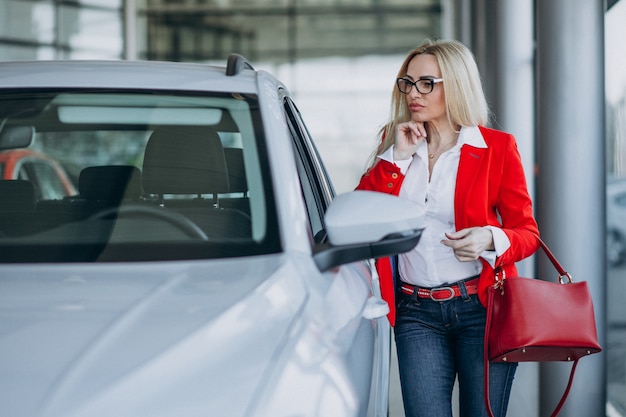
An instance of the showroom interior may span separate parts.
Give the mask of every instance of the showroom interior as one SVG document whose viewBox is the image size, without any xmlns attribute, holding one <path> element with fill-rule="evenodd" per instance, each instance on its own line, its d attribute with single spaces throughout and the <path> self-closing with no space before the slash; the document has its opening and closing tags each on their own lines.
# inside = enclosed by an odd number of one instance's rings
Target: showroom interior
<svg viewBox="0 0 626 417">
<path fill-rule="evenodd" d="M 529 0 L 3 0 L 0 4 L 0 60 L 160 60 L 224 65 L 229 52 L 245 55 L 256 68 L 266 70 L 282 80 L 295 97 L 330 172 L 337 194 L 353 190 L 376 144 L 377 134 L 389 113 L 389 102 L 397 71 L 406 53 L 426 38 L 459 39 L 472 49 L 479 65 L 496 127 L 516 135 L 543 238 L 577 279 L 588 281 L 594 298 L 596 317 L 603 353 L 582 361 L 562 416 L 626 416 L 626 269 L 625 264 L 609 265 L 606 260 L 606 188 L 626 178 L 626 63 L 624 52 L 626 0 L 556 0 L 548 2 Z M 568 365 L 548 363 L 520 366 L 508 416 L 513 417 L 538 417 L 553 409 L 569 374 Z M 531 276 L 551 274 L 547 260 L 533 258 L 520 264 L 520 272 Z"/>
</svg>

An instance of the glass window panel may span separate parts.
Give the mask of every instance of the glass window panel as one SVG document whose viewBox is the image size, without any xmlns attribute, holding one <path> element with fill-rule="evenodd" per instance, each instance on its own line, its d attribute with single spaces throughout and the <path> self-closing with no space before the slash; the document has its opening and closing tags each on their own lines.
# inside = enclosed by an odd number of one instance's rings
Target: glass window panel
<svg viewBox="0 0 626 417">
<path fill-rule="evenodd" d="M 31 147 L 0 151 L 0 162 L 18 161 L 20 179 L 31 182 L 40 193 L 36 211 L 6 210 L 0 213 L 0 262 L 11 259 L 11 254 L 2 250 L 7 247 L 33 261 L 98 261 L 100 255 L 92 249 L 106 246 L 108 260 L 131 261 L 154 259 L 190 259 L 256 255 L 277 252 L 280 246 L 267 159 L 263 138 L 258 99 L 254 96 L 234 97 L 228 94 L 152 93 L 148 94 L 95 92 L 90 93 L 30 91 L 4 95 L 0 101 L 0 117 L 10 125 L 35 127 L 36 137 Z M 43 249 L 33 254 L 33 244 Z M 120 121 L 119 111 L 127 115 Z M 26 114 L 20 108 L 33 110 Z"/>
<path fill-rule="evenodd" d="M 17 178 L 21 180 L 27 180 L 36 185 L 36 191 L 38 195 L 38 199 L 59 200 L 64 198 L 68 193 L 61 178 L 58 175 L 54 167 L 50 162 L 43 160 L 32 160 L 23 164 L 20 168 Z"/>
<path fill-rule="evenodd" d="M 121 51 L 106 51 L 84 50 L 70 50 L 72 51 L 63 52 L 62 55 L 58 57 L 59 59 L 78 60 L 117 60 L 122 58 L 122 54 Z"/>
<path fill-rule="evenodd" d="M 622 0 L 613 5 L 606 14 L 605 25 L 606 114 L 607 196 L 607 302 L 607 339 L 606 346 L 607 364 L 607 402 L 618 416 L 617 410 L 626 410 L 626 398 L 623 393 L 626 386 L 626 307 L 624 300 L 626 289 L 626 209 L 624 205 L 626 198 L 626 74 L 626 57 L 624 53 L 623 41 L 626 37 L 626 1 Z"/>
<path fill-rule="evenodd" d="M 53 47 L 43 46 L 31 46 L 33 47 L 26 46 L 4 45 L 0 44 L 0 59 L 5 61 L 28 60 L 49 60 L 55 58 L 55 52 Z"/>
<path fill-rule="evenodd" d="M 105 51 L 116 54 L 121 54 L 123 49 L 123 34 L 121 17 L 118 10 L 112 10 L 84 9 L 73 7 L 60 7 L 60 18 L 61 24 L 60 29 L 61 43 L 66 44 L 73 49 L 84 49 L 94 51 Z"/>
<path fill-rule="evenodd" d="M 25 2 L 21 0 L 6 0 L 0 7 L 0 37 L 30 41 L 51 42 L 54 38 L 54 10 L 52 4 L 48 3 L 41 3 Z"/>
<path fill-rule="evenodd" d="M 252 0 L 224 1 L 218 6 L 210 2 L 191 1 L 186 3 L 184 13 L 177 9 L 177 2 L 164 0 L 151 2 L 137 0 L 138 15 L 146 20 L 148 44 L 139 46 L 140 56 L 151 59 L 166 59 L 196 61 L 224 59 L 229 52 L 235 51 L 262 61 L 281 62 L 329 56 L 346 56 L 399 53 L 412 49 L 419 40 L 428 37 L 440 37 L 442 11 L 439 0 L 410 0 L 380 1 L 348 0 L 339 2 L 335 0 L 300 0 L 296 2 L 284 0 L 257 2 Z"/>
<path fill-rule="evenodd" d="M 83 5 L 90 6 L 94 6 L 106 8 L 121 8 L 123 4 L 123 0 L 76 0 L 78 4 Z"/>
</svg>

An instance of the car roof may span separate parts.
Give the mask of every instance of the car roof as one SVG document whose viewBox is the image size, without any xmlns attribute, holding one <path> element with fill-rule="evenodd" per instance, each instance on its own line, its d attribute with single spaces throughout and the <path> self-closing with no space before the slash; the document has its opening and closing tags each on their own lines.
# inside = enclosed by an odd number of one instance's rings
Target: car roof
<svg viewBox="0 0 626 417">
<path fill-rule="evenodd" d="M 166 62 L 156 61 L 44 61 L 0 62 L 0 88 L 82 88 L 176 90 L 257 93 L 257 72 L 245 67 L 232 76 L 226 75 L 226 67 L 206 64 Z"/>
</svg>

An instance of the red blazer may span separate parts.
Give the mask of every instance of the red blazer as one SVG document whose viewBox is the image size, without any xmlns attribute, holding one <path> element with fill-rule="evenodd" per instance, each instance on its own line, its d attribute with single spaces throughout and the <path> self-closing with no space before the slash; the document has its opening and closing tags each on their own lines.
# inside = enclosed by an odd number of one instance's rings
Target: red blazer
<svg viewBox="0 0 626 417">
<path fill-rule="evenodd" d="M 513 277 L 517 275 L 515 263 L 533 254 L 538 248 L 538 227 L 533 215 L 532 203 L 528 192 L 520 156 L 514 137 L 510 134 L 492 129 L 479 127 L 488 148 L 478 148 L 465 144 L 461 149 L 454 199 L 455 225 L 457 230 L 472 227 L 491 225 L 502 228 L 510 240 L 511 246 L 495 263 L 505 271 L 507 277 Z M 383 192 L 398 195 L 405 176 L 396 165 L 387 161 L 380 160 L 363 175 L 357 189 Z M 383 298 L 387 301 L 390 307 L 389 320 L 393 326 L 395 322 L 395 290 L 389 257 L 377 260 L 377 268 L 380 279 Z M 495 282 L 495 273 L 493 268 L 482 258 L 483 268 L 479 282 L 479 298 L 485 306 L 487 288 Z"/>
</svg>

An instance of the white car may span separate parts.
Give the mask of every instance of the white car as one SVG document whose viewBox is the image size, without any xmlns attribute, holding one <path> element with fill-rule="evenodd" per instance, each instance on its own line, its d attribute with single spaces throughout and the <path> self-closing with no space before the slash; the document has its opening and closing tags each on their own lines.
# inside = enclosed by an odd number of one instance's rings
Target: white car
<svg viewBox="0 0 626 417">
<path fill-rule="evenodd" d="M 371 259 L 403 252 L 417 245 L 423 226 L 423 214 L 411 203 L 388 195 L 357 191 L 334 197 L 333 187 L 287 88 L 265 71 L 257 71 L 241 56 L 231 55 L 226 67 L 176 63 L 138 62 L 51 62 L 0 63 L 0 150 L 30 148 L 79 171 L 77 194 L 54 200 L 38 199 L 33 184 L 26 180 L 0 180 L 0 415 L 14 417 L 202 417 L 387 416 L 390 331 Z"/>
</svg>

